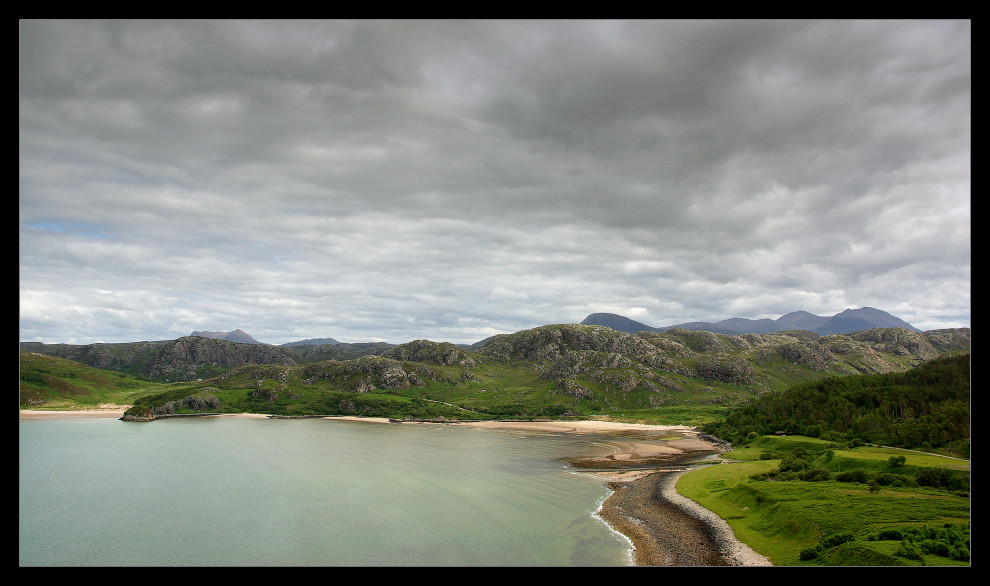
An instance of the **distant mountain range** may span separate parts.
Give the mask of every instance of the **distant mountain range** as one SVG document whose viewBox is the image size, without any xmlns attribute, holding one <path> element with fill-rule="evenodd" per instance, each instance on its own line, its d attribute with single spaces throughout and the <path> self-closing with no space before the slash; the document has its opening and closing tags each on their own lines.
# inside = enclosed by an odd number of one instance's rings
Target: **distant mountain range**
<svg viewBox="0 0 990 586">
<path fill-rule="evenodd" d="M 884 311 L 868 307 L 857 309 L 847 309 L 830 317 L 814 315 L 806 311 L 797 311 L 786 314 L 774 320 L 765 318 L 756 320 L 736 317 L 714 322 L 690 322 L 663 327 L 652 327 L 616 314 L 606 313 L 595 313 L 588 316 L 580 323 L 584 325 L 598 325 L 629 333 L 644 331 L 662 332 L 676 328 L 692 331 L 707 331 L 717 333 L 734 335 L 747 334 L 762 334 L 781 331 L 798 330 L 810 331 L 820 335 L 841 334 L 880 327 L 886 328 L 897 327 L 916 332 L 920 330 L 900 319 Z"/>
<path fill-rule="evenodd" d="M 336 345 L 340 345 L 340 342 L 332 338 L 315 338 L 311 339 L 308 339 L 281 344 L 283 346 L 307 346 Z"/>
</svg>

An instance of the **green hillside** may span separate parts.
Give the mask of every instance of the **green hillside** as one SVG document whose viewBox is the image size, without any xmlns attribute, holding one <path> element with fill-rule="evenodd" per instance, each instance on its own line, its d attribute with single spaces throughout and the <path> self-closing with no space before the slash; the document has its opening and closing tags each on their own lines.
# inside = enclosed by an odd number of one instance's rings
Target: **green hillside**
<svg viewBox="0 0 990 586">
<path fill-rule="evenodd" d="M 766 395 L 746 405 L 730 410 L 722 422 L 705 425 L 705 431 L 734 443 L 742 441 L 749 435 L 764 435 L 778 432 L 816 437 L 832 441 L 856 440 L 898 447 L 948 450 L 968 456 L 970 428 L 970 354 L 962 354 L 937 358 L 905 372 L 827 378 L 797 385 L 783 392 Z"/>
<path fill-rule="evenodd" d="M 605 415 L 627 421 L 696 425 L 718 421 L 732 408 L 800 383 L 849 374 L 899 372 L 939 356 L 969 349 L 969 329 L 919 333 L 895 328 L 826 336 L 800 331 L 755 335 L 729 335 L 683 330 L 630 334 L 599 326 L 558 324 L 493 337 L 470 349 L 443 342 L 421 340 L 400 345 L 374 344 L 339 347 L 302 347 L 291 349 L 202 338 L 185 338 L 164 342 L 76 347 L 45 345 L 38 349 L 100 360 L 109 367 L 145 372 L 145 378 L 131 403 L 148 412 L 173 413 L 203 411 L 312 415 L 351 414 L 400 418 L 519 418 Z M 49 384 L 47 394 L 22 393 L 22 401 L 56 401 L 67 404 L 77 401 L 71 381 L 50 373 L 65 385 Z"/>
<path fill-rule="evenodd" d="M 140 396 L 156 388 L 156 384 L 142 378 L 114 371 L 95 368 L 72 360 L 28 352 L 21 351 L 19 372 L 20 406 L 24 408 L 81 408 L 94 407 L 102 403 L 130 404 Z"/>
</svg>

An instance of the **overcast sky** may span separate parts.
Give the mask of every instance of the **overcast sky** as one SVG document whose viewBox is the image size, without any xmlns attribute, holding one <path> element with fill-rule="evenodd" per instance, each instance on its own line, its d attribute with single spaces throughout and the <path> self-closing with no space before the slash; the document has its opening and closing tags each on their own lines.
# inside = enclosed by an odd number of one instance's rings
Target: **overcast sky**
<svg viewBox="0 0 990 586">
<path fill-rule="evenodd" d="M 244 330 L 260 341 L 277 344 L 313 337 L 400 343 L 418 339 L 466 343 L 551 323 L 577 323 L 593 312 L 617 313 L 652 326 L 734 317 L 773 318 L 798 309 L 824 315 L 866 306 L 885 310 L 924 330 L 971 325 L 971 22 L 958 21 L 235 21 L 21 21 L 19 25 L 19 240 L 20 340 L 78 344 L 172 339 L 199 330 Z"/>
</svg>

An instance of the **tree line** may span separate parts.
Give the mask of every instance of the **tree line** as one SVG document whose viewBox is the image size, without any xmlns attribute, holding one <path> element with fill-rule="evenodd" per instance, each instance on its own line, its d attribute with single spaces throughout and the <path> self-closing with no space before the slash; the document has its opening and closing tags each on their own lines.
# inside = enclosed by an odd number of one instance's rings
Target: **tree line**
<svg viewBox="0 0 990 586">
<path fill-rule="evenodd" d="M 831 377 L 794 386 L 780 393 L 767 394 L 729 411 L 724 420 L 703 426 L 705 432 L 733 443 L 739 443 L 752 433 L 758 435 L 781 433 L 814 437 L 836 442 L 854 441 L 907 448 L 943 449 L 969 456 L 970 420 L 970 353 L 940 357 L 905 372 L 884 374 Z"/>
</svg>

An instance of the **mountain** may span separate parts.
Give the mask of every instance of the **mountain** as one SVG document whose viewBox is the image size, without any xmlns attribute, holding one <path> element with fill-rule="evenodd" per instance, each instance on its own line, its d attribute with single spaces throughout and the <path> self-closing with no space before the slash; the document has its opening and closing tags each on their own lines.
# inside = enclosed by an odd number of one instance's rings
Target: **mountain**
<svg viewBox="0 0 990 586">
<path fill-rule="evenodd" d="M 580 325 L 595 325 L 608 327 L 615 330 L 628 333 L 636 333 L 642 331 L 660 331 L 657 329 L 616 314 L 606 313 L 593 313 L 588 316 L 582 321 Z"/>
<path fill-rule="evenodd" d="M 332 345 L 339 345 L 340 342 L 332 338 L 315 338 L 311 339 L 308 339 L 291 342 L 280 345 L 289 347 L 296 346 L 309 346 Z"/>
<path fill-rule="evenodd" d="M 786 330 L 792 330 L 790 329 L 813 331 L 824 324 L 831 318 L 814 315 L 806 311 L 801 310 L 786 314 L 776 319 L 776 322 Z"/>
<path fill-rule="evenodd" d="M 190 337 L 200 337 L 214 339 L 226 340 L 232 342 L 250 344 L 262 344 L 240 329 L 236 329 L 233 331 L 225 332 L 199 331 L 195 331 L 190 334 Z"/>
<path fill-rule="evenodd" d="M 786 314 L 775 320 L 765 319 L 730 318 L 716 322 L 689 322 L 663 327 L 652 327 L 615 314 L 603 313 L 590 314 L 581 325 L 602 325 L 620 331 L 631 333 L 646 331 L 662 332 L 674 329 L 680 329 L 692 331 L 706 331 L 728 335 L 761 334 L 794 330 L 806 330 L 821 335 L 842 334 L 875 328 L 901 328 L 920 333 L 920 330 L 906 322 L 886 312 L 873 308 L 866 307 L 858 309 L 847 309 L 831 317 L 815 315 L 805 311 L 797 311 Z"/>
<path fill-rule="evenodd" d="M 847 309 L 831 318 L 824 324 L 812 331 L 824 335 L 843 333 L 877 327 L 899 327 L 915 331 L 921 331 L 902 320 L 883 311 L 867 307 L 854 310 Z"/>
</svg>

